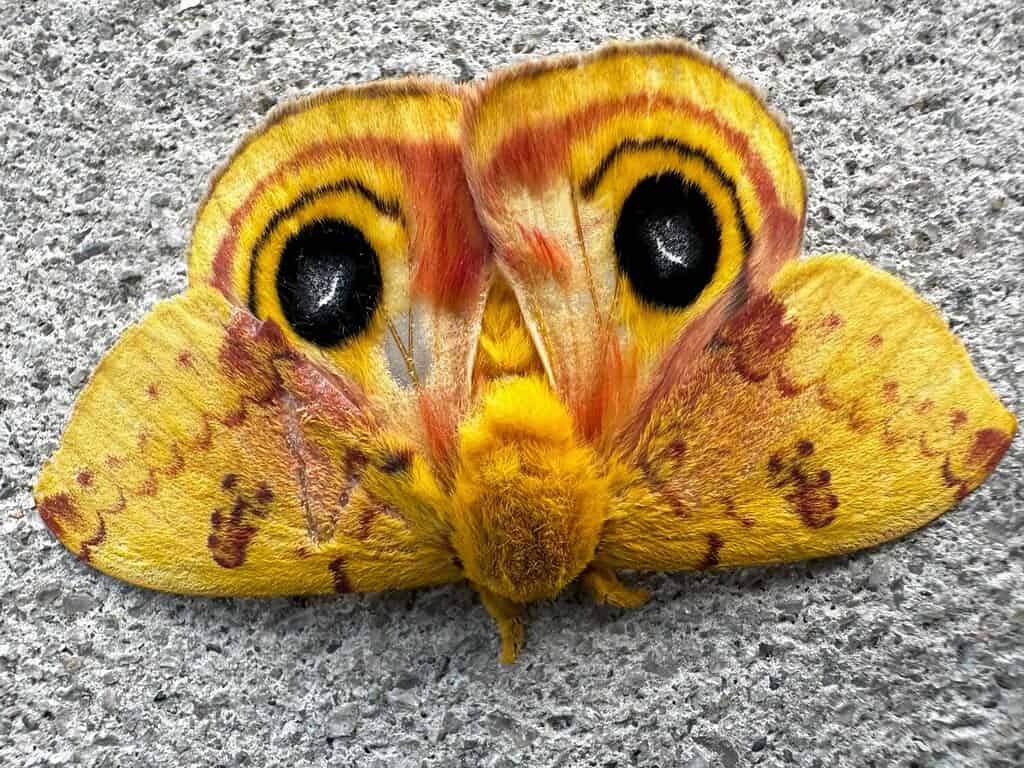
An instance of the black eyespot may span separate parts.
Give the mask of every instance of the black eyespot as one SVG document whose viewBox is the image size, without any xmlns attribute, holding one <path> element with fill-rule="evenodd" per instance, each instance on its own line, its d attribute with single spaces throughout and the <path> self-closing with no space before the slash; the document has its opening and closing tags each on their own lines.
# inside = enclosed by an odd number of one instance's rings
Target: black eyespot
<svg viewBox="0 0 1024 768">
<path fill-rule="evenodd" d="M 358 334 L 369 325 L 382 293 L 382 280 L 378 258 L 371 245 L 357 228 L 342 220 L 328 219 L 311 222 L 286 241 L 276 274 L 276 288 L 284 316 L 292 328 L 303 338 L 322 347 L 334 346 Z"/>
<path fill-rule="evenodd" d="M 711 205 L 697 185 L 672 172 L 645 178 L 634 188 L 625 201 L 616 226 L 614 241 L 619 268 L 628 278 L 637 296 L 646 303 L 669 308 L 683 308 L 692 303 L 713 278 L 721 246 L 719 224 Z"/>
</svg>

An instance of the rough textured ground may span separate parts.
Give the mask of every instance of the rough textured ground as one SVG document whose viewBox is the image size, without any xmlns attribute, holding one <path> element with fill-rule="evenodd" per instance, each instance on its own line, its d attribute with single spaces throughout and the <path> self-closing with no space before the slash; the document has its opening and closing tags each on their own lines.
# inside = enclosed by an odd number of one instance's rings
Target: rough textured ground
<svg viewBox="0 0 1024 768">
<path fill-rule="evenodd" d="M 1022 413 L 1024 246 L 1023 13 L 1016 2 L 807 3 L 700 0 L 664 7 L 644 2 L 439 3 L 423 0 L 328 9 L 321 2 L 0 2 L 0 145 L 2 149 L 0 275 L 0 765 L 21 765 L 716 766 L 1021 766 L 1024 762 L 1024 455 L 1019 437 L 993 478 L 941 521 L 905 540 L 848 558 L 747 572 L 646 578 L 656 597 L 632 613 L 594 609 L 575 594 L 535 609 L 522 662 L 502 669 L 492 624 L 466 588 L 334 599 L 208 601 L 149 593 L 116 583 L 81 565 L 52 539 L 31 507 L 30 488 L 41 460 L 54 449 L 70 404 L 104 349 L 152 304 L 185 286 L 183 253 L 191 217 L 211 171 L 238 138 L 278 101 L 325 85 L 414 72 L 470 77 L 521 57 L 588 47 L 612 37 L 686 36 L 757 84 L 790 122 L 809 181 L 808 252 L 846 248 L 899 275 L 941 308 L 1010 409 Z"/>
</svg>

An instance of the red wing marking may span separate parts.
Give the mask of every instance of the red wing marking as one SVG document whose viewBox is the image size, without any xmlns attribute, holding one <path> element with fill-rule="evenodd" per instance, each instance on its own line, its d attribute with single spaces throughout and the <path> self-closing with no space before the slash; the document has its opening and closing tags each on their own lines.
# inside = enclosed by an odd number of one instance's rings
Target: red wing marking
<svg viewBox="0 0 1024 768">
<path fill-rule="evenodd" d="M 941 469 L 943 480 L 946 486 L 952 488 L 956 488 L 955 494 L 955 498 L 959 501 L 966 497 L 969 493 L 967 481 L 959 477 L 953 473 L 949 456 L 947 453 Z"/>
<path fill-rule="evenodd" d="M 795 444 L 795 456 L 787 460 L 778 454 L 773 454 L 770 458 L 767 467 L 770 474 L 774 476 L 774 488 L 792 488 L 784 497 L 792 506 L 795 513 L 799 515 L 804 525 L 810 528 L 823 528 L 835 520 L 835 511 L 839 505 L 839 500 L 831 491 L 831 473 L 828 469 L 819 467 L 812 457 L 814 453 L 814 444 L 810 440 L 802 439 Z"/>
<path fill-rule="evenodd" d="M 47 526 L 58 538 L 63 539 L 65 524 L 75 524 L 81 522 L 81 515 L 70 496 L 66 493 L 58 493 L 53 495 L 45 497 L 38 506 L 40 517 Z"/>
<path fill-rule="evenodd" d="M 518 226 L 522 245 L 503 252 L 505 260 L 518 277 L 529 282 L 539 277 L 549 276 L 555 279 L 563 289 L 568 287 L 572 269 L 570 259 L 561 246 L 537 228 L 527 229 L 521 222 Z"/>
<path fill-rule="evenodd" d="M 96 533 L 91 538 L 81 541 L 81 548 L 78 554 L 79 558 L 84 562 L 90 562 L 91 553 L 91 549 L 102 544 L 106 537 L 106 530 L 105 521 L 101 515 L 99 518 L 99 527 Z"/>
<path fill-rule="evenodd" d="M 975 439 L 968 457 L 968 463 L 974 466 L 984 465 L 986 472 L 992 472 L 1010 446 L 1011 437 L 1002 431 L 994 428 L 986 428 L 975 432 Z"/>
<path fill-rule="evenodd" d="M 702 561 L 698 567 L 701 570 L 707 570 L 719 564 L 720 560 L 719 553 L 724 544 L 722 537 L 716 533 L 707 533 L 708 549 Z"/>
<path fill-rule="evenodd" d="M 330 563 L 329 568 L 333 576 L 333 582 L 335 591 L 339 593 L 348 593 L 352 591 L 352 587 L 345 570 L 345 557 L 338 557 Z"/>
<path fill-rule="evenodd" d="M 210 520 L 211 531 L 207 540 L 207 545 L 215 562 L 224 568 L 235 568 L 244 564 L 247 550 L 253 539 L 259 531 L 252 518 L 265 519 L 270 511 L 268 505 L 274 496 L 264 481 L 256 483 L 255 492 L 249 493 L 244 489 L 238 475 L 231 472 L 222 478 L 221 487 L 224 492 L 232 495 L 231 512 L 226 516 L 221 508 L 216 509 L 211 513 Z"/>
<path fill-rule="evenodd" d="M 834 312 L 833 312 L 823 318 L 823 324 L 827 331 L 832 331 L 844 325 L 845 321 L 841 316 Z"/>
<path fill-rule="evenodd" d="M 381 471 L 387 474 L 395 474 L 407 470 L 411 464 L 414 456 L 414 451 L 410 448 L 405 447 L 397 450 L 386 455 L 380 467 Z"/>
<path fill-rule="evenodd" d="M 122 512 L 127 506 L 127 501 L 124 493 L 122 489 L 118 486 L 118 501 L 114 503 L 111 507 L 107 509 L 100 515 L 101 519 L 106 515 L 111 514 L 116 514 Z"/>
</svg>

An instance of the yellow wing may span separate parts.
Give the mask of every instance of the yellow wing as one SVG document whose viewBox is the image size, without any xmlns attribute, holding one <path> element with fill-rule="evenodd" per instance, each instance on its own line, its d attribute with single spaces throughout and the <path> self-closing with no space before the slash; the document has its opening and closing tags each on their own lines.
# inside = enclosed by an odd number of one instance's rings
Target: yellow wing
<svg viewBox="0 0 1024 768">
<path fill-rule="evenodd" d="M 174 592 L 232 595 L 287 594 L 414 587 L 459 579 L 444 529 L 430 509 L 433 483 L 415 446 L 388 435 L 385 421 L 351 382 L 297 352 L 273 321 L 261 322 L 231 305 L 212 288 L 198 287 L 161 304 L 124 335 L 101 362 L 75 408 L 59 450 L 44 467 L 35 490 L 40 517 L 70 550 L 98 569 L 135 584 Z"/>
<path fill-rule="evenodd" d="M 468 177 L 498 261 L 514 289 L 547 371 L 587 437 L 605 436 L 632 398 L 631 380 L 637 371 L 642 378 L 685 328 L 695 349 L 701 347 L 730 309 L 743 303 L 749 289 L 763 289 L 781 265 L 798 254 L 804 221 L 804 183 L 785 130 L 752 90 L 682 41 L 608 45 L 595 53 L 535 62 L 497 74 L 484 84 L 466 115 L 465 152 Z M 653 287 L 638 270 L 637 238 L 648 243 L 654 235 L 669 249 L 676 265 L 698 262 L 697 242 L 709 247 L 699 268 Z M 673 239 L 657 226 L 680 221 L 692 222 L 695 231 Z"/>
<path fill-rule="evenodd" d="M 671 368 L 650 394 L 634 423 L 621 435 L 616 499 L 596 556 L 597 563 L 620 568 L 671 570 L 763 564 L 817 557 L 863 548 L 900 536 L 929 522 L 969 493 L 993 470 L 1010 443 L 1017 423 L 973 368 L 967 354 L 934 309 L 896 279 L 850 257 L 826 256 L 788 265 L 777 277 L 770 292 L 755 298 L 717 333 L 708 348 L 681 380 L 673 380 Z"/>
<path fill-rule="evenodd" d="M 212 286 L 260 319 L 274 319 L 289 343 L 305 353 L 318 352 L 374 399 L 405 399 L 410 429 L 424 428 L 440 470 L 450 472 L 456 425 L 469 398 L 469 377 L 481 309 L 480 295 L 487 271 L 488 243 L 475 214 L 462 163 L 459 135 L 465 94 L 461 87 L 423 77 L 328 89 L 280 107 L 243 140 L 213 180 L 197 214 L 189 254 L 189 286 Z M 331 297 L 351 293 L 351 301 L 342 308 Z M 358 282 L 358 290 L 344 289 Z"/>
</svg>

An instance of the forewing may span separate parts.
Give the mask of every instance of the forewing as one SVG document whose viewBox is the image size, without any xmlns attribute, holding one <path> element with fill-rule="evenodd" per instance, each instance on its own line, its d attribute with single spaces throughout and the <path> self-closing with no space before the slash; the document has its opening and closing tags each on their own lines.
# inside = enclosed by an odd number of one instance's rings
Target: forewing
<svg viewBox="0 0 1024 768">
<path fill-rule="evenodd" d="M 260 322 L 210 288 L 198 287 L 161 304 L 122 337 L 101 362 L 76 405 L 58 451 L 43 468 L 35 493 L 42 520 L 73 553 L 102 571 L 135 584 L 175 592 L 227 595 L 286 594 L 413 587 L 458 579 L 444 529 L 431 509 L 433 484 L 415 445 L 393 434 L 386 414 L 378 413 L 353 382 L 300 354 L 273 321 Z"/>
<path fill-rule="evenodd" d="M 690 373 L 666 370 L 629 427 L 619 436 L 618 489 L 596 561 L 614 567 L 667 570 L 776 563 L 841 553 L 887 541 L 924 525 L 968 494 L 995 468 L 1015 432 L 1016 421 L 975 371 L 966 353 L 934 309 L 896 279 L 850 257 L 828 256 L 786 266 L 771 286 L 718 331 Z"/>
<path fill-rule="evenodd" d="M 189 281 L 192 286 L 210 285 L 260 319 L 274 319 L 290 343 L 345 373 L 372 398 L 402 401 L 409 430 L 419 429 L 421 419 L 440 466 L 450 461 L 455 425 L 468 398 L 469 376 L 482 307 L 481 294 L 488 253 L 488 242 L 477 220 L 463 170 L 460 142 L 463 89 L 423 77 L 330 89 L 278 108 L 244 140 L 214 179 L 197 215 L 189 257 Z M 282 266 L 303 242 L 321 246 L 327 253 L 344 254 L 356 243 L 375 256 L 381 284 L 376 306 L 366 326 L 340 340 L 330 333 L 316 334 L 294 320 L 297 294 L 311 307 L 330 306 L 331 286 L 344 286 L 352 278 L 346 272 L 322 270 L 308 286 L 295 286 Z"/>
<path fill-rule="evenodd" d="M 764 288 L 778 268 L 799 251 L 804 215 L 804 184 L 785 131 L 752 90 L 682 42 L 610 45 L 593 54 L 527 64 L 492 77 L 482 88 L 466 117 L 465 153 L 470 184 L 499 263 L 511 282 L 553 382 L 573 409 L 582 432 L 597 437 L 629 409 L 634 377 L 645 378 L 668 347 L 685 332 L 688 350 L 698 351 L 728 314 L 743 304 L 750 289 Z M 712 231 L 717 260 L 707 281 L 689 301 L 667 296 L 672 306 L 652 302 L 621 267 L 630 249 L 617 239 L 618 223 L 638 188 L 674 178 L 674 191 L 698 190 L 705 203 L 698 223 Z M 675 203 L 681 216 L 691 215 L 682 200 L 655 198 L 650 204 Z"/>
</svg>

